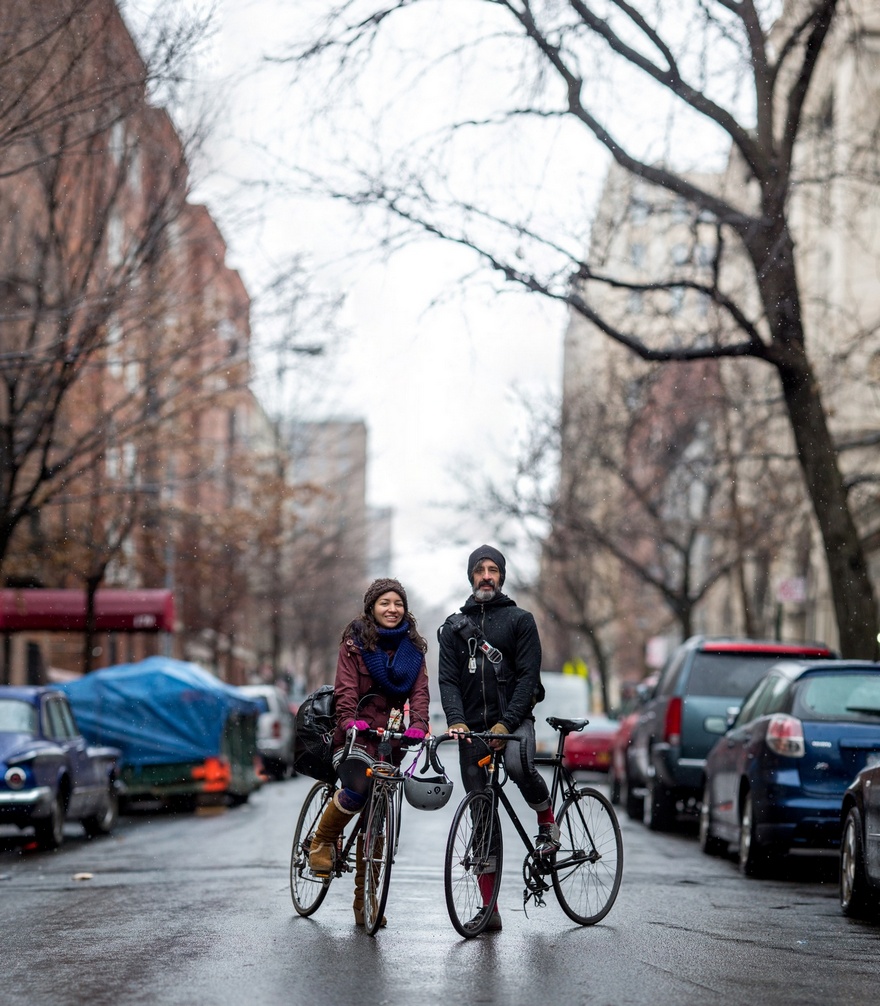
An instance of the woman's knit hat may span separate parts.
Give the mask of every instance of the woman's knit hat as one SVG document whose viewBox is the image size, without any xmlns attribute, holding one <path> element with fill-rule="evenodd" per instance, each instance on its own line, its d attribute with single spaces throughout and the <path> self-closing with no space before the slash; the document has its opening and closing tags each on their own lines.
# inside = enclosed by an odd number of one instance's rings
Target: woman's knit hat
<svg viewBox="0 0 880 1006">
<path fill-rule="evenodd" d="M 481 559 L 489 559 L 495 563 L 498 567 L 500 572 L 500 578 L 499 588 L 503 585 L 506 575 L 506 562 L 504 557 L 500 551 L 489 545 L 481 545 L 471 553 L 468 562 L 468 579 L 472 584 L 473 570 Z"/>
<path fill-rule="evenodd" d="M 409 611 L 408 603 L 406 593 L 403 587 L 398 580 L 391 578 L 381 578 L 373 581 L 369 586 L 364 596 L 364 614 L 372 614 L 372 608 L 378 598 L 389 591 L 394 591 L 400 596 L 404 603 L 405 611 Z"/>
</svg>

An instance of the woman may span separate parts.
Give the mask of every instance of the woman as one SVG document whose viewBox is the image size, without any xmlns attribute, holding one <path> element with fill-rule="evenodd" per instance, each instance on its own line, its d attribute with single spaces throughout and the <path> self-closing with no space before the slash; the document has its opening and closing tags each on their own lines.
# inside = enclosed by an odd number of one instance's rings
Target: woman
<svg viewBox="0 0 880 1006">
<path fill-rule="evenodd" d="M 365 593 L 363 613 L 351 621 L 343 632 L 338 657 L 335 684 L 337 726 L 334 735 L 334 760 L 340 785 L 321 818 L 312 841 L 309 863 L 315 874 L 326 875 L 331 872 L 337 839 L 350 819 L 363 808 L 372 785 L 366 771 L 378 754 L 378 741 L 360 734 L 347 757 L 343 758 L 347 732 L 353 726 L 359 731 L 382 728 L 401 731 L 404 706 L 409 702 L 409 723 L 404 736 L 416 742 L 424 738 L 429 728 L 429 689 L 425 658 L 427 643 L 418 632 L 416 621 L 409 611 L 405 590 L 397 580 L 387 578 L 374 580 Z M 364 925 L 363 904 L 364 879 L 363 836 L 357 837 L 354 910 L 356 925 Z M 392 761 L 399 765 L 404 754 L 398 742 L 392 750 Z"/>
</svg>

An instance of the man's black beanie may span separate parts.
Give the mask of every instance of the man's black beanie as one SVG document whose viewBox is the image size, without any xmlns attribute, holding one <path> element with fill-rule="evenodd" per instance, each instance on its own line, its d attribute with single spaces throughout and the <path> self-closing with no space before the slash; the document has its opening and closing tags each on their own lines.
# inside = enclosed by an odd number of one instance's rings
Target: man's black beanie
<svg viewBox="0 0 880 1006">
<path fill-rule="evenodd" d="M 500 573 L 500 579 L 499 588 L 503 585 L 506 575 L 506 562 L 504 557 L 500 551 L 489 545 L 481 545 L 471 553 L 468 562 L 468 579 L 472 587 L 472 575 L 474 568 L 481 559 L 490 559 L 498 566 Z"/>
</svg>

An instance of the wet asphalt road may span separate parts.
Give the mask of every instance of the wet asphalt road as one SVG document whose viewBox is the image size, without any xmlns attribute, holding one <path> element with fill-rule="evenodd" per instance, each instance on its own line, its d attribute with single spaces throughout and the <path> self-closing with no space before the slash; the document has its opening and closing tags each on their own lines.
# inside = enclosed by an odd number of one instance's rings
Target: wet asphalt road
<svg viewBox="0 0 880 1006">
<path fill-rule="evenodd" d="M 870 1003 L 877 999 L 880 927 L 843 919 L 837 906 L 836 861 L 814 857 L 797 861 L 783 878 L 767 882 L 741 878 L 732 862 L 702 856 L 692 834 L 654 835 L 624 818 L 625 865 L 623 886 L 615 907 L 601 925 L 583 929 L 572 924 L 549 897 L 547 907 L 523 913 L 518 838 L 508 836 L 501 900 L 504 931 L 468 941 L 460 939 L 447 919 L 442 889 L 442 857 L 448 825 L 461 787 L 445 810 L 429 814 L 405 807 L 400 854 L 392 875 L 387 928 L 371 939 L 352 924 L 350 877 L 336 882 L 315 917 L 302 920 L 292 909 L 288 888 L 289 847 L 296 814 L 311 781 L 301 778 L 267 785 L 244 806 L 217 813 L 123 817 L 114 836 L 89 842 L 73 824 L 59 853 L 32 852 L 17 831 L 0 831 L 0 1001 L 4 1006 L 262 1004 L 285 1006 L 456 1002 L 502 1004 L 775 1004 Z"/>
</svg>

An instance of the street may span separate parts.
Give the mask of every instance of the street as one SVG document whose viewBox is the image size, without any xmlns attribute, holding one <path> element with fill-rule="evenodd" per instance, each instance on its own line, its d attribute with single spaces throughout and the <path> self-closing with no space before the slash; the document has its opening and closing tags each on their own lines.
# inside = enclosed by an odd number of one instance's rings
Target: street
<svg viewBox="0 0 880 1006">
<path fill-rule="evenodd" d="M 444 810 L 428 814 L 404 807 L 402 836 L 387 907 L 388 927 L 371 939 L 353 925 L 350 877 L 335 882 L 315 917 L 302 919 L 292 909 L 288 887 L 289 846 L 296 815 L 312 780 L 302 778 L 266 785 L 241 807 L 190 815 L 125 815 L 112 837 L 89 841 L 71 824 L 60 852 L 42 853 L 26 849 L 27 837 L 11 830 L 0 832 L 0 919 L 4 933 L 2 1001 L 7 1006 L 70 1006 L 74 1004 L 310 1004 L 418 1002 L 660 1004 L 771 1002 L 775 1004 L 867 1003 L 876 999 L 878 927 L 845 920 L 838 910 L 836 859 L 799 859 L 781 880 L 755 881 L 740 876 L 733 861 L 703 857 L 692 834 L 657 835 L 622 817 L 625 851 L 624 878 L 619 898 L 606 920 L 591 929 L 574 926 L 549 896 L 546 908 L 522 909 L 521 855 L 515 834 L 506 838 L 505 873 L 500 902 L 504 931 L 465 942 L 449 924 L 443 896 L 442 861 L 447 828 L 462 791 L 458 778 L 452 800 Z"/>
</svg>

